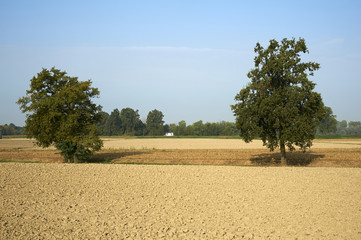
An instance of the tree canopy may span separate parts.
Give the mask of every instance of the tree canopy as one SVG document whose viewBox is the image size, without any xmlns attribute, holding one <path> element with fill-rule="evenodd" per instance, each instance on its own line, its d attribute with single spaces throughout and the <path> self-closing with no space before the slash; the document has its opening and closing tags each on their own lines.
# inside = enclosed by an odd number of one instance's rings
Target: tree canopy
<svg viewBox="0 0 361 240">
<path fill-rule="evenodd" d="M 97 105 L 90 100 L 99 95 L 99 89 L 91 87 L 92 82 L 90 80 L 82 82 L 78 81 L 78 77 L 68 77 L 65 72 L 54 68 L 50 70 L 44 69 L 30 80 L 30 90 L 26 90 L 26 95 L 17 101 L 23 113 L 27 113 L 25 132 L 28 138 L 35 138 L 38 145 L 45 148 L 53 144 L 60 150 L 66 161 L 73 161 L 84 160 L 90 157 L 93 152 L 99 150 L 102 146 L 102 142 L 98 136 L 96 124 L 101 120 L 101 106 Z"/>
<path fill-rule="evenodd" d="M 120 113 L 118 109 L 114 109 L 111 113 L 107 119 L 105 123 L 104 131 L 104 135 L 113 136 L 121 135 L 122 133 L 122 122 L 120 117 Z"/>
<path fill-rule="evenodd" d="M 333 113 L 332 109 L 329 107 L 325 106 L 325 114 L 318 127 L 318 133 L 325 135 L 331 133 L 335 133 L 337 130 L 337 122 L 336 117 Z"/>
<path fill-rule="evenodd" d="M 120 117 L 122 124 L 123 130 L 123 134 L 128 135 L 135 135 L 136 131 L 136 126 L 140 125 L 139 124 L 140 118 L 139 112 L 138 110 L 134 110 L 131 108 L 123 108 L 120 113 Z"/>
<path fill-rule="evenodd" d="M 153 110 L 148 113 L 146 123 L 148 130 L 149 135 L 154 136 L 161 135 L 165 134 L 164 133 L 163 123 L 164 124 L 163 118 L 164 116 L 162 112 L 156 109 Z"/>
<path fill-rule="evenodd" d="M 268 48 L 264 48 L 258 42 L 254 50 L 257 56 L 254 58 L 255 66 L 247 75 L 252 81 L 236 95 L 235 100 L 238 102 L 230 107 L 236 117 L 236 125 L 240 132 L 240 136 L 247 142 L 251 142 L 255 137 L 260 137 L 265 145 L 272 151 L 277 148 L 280 148 L 281 154 L 281 163 L 286 165 L 286 145 L 291 152 L 297 146 L 304 150 L 310 147 L 315 136 L 316 129 L 319 123 L 325 115 L 325 108 L 320 94 L 313 91 L 315 84 L 307 78 L 313 75 L 314 71 L 319 70 L 319 64 L 314 62 L 301 62 L 300 53 L 309 53 L 305 41 L 301 37 L 297 42 L 294 38 L 290 40 L 285 38 L 280 43 L 275 40 L 270 40 Z"/>
</svg>

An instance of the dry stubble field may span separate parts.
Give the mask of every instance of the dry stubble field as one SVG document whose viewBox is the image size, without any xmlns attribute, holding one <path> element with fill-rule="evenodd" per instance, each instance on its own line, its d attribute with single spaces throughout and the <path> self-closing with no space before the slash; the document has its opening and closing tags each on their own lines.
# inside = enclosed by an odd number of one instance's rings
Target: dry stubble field
<svg viewBox="0 0 361 240">
<path fill-rule="evenodd" d="M 90 162 L 97 163 L 126 163 L 159 164 L 189 164 L 232 165 L 277 165 L 277 161 L 280 157 L 279 151 L 271 152 L 263 146 L 261 140 L 256 140 L 248 144 L 239 139 L 198 139 L 166 138 L 154 139 L 120 138 L 104 138 L 104 146 L 103 150 L 95 154 L 93 158 Z M 352 139 L 348 140 L 315 140 L 312 148 L 305 153 L 298 151 L 287 154 L 291 165 L 312 166 L 323 167 L 321 166 L 334 167 L 361 167 L 361 139 Z M 55 149 L 50 149 L 44 150 L 35 146 L 31 140 L 13 138 L 15 139 L 4 139 L 0 140 L 0 161 L 53 162 L 62 163 L 63 159 Z"/>
<path fill-rule="evenodd" d="M 61 164 L 61 157 L 53 150 L 42 150 L 35 148 L 29 140 L 0 140 L 0 160 L 48 162 L 52 163 L 28 163 L 6 162 L 0 163 L 0 239 L 139 239 L 344 239 L 361 239 L 361 169 L 345 167 L 262 167 L 216 166 L 217 164 L 248 165 L 268 164 L 278 166 L 274 162 L 278 155 L 269 153 L 258 141 L 246 146 L 242 141 L 234 139 L 110 139 L 105 140 L 105 149 L 94 156 L 93 162 L 114 162 L 192 164 L 211 164 L 211 166 L 187 165 Z M 361 160 L 361 140 L 318 140 L 311 152 L 289 154 L 293 164 L 312 166 L 357 166 Z"/>
</svg>

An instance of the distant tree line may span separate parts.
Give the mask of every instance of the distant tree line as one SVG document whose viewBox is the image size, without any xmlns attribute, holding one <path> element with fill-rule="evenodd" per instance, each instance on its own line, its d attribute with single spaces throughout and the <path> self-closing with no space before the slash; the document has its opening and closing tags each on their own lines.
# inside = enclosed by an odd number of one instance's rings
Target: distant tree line
<svg viewBox="0 0 361 240">
<path fill-rule="evenodd" d="M 163 120 L 164 116 L 162 112 L 156 109 L 149 112 L 145 122 L 141 121 L 138 111 L 131 108 L 124 108 L 120 111 L 116 108 L 109 114 L 105 112 L 102 112 L 102 121 L 98 123 L 97 128 L 98 126 L 99 135 L 106 136 L 120 136 L 124 135 L 131 136 L 162 136 L 166 133 L 171 132 L 176 136 L 231 136 L 238 135 L 238 131 L 234 123 L 224 121 L 216 123 L 204 123 L 200 120 L 188 126 L 185 121 L 181 121 L 177 124 L 174 123 L 170 124 L 165 124 Z"/>
<path fill-rule="evenodd" d="M 329 107 L 325 106 L 325 111 L 326 113 L 323 119 L 318 126 L 316 134 L 319 135 L 361 135 L 361 121 L 353 121 L 347 122 L 346 120 L 338 121 L 337 122 L 336 117 L 337 116 L 333 115 L 332 109 Z"/>
<path fill-rule="evenodd" d="M 145 122 L 141 121 L 138 111 L 130 108 L 125 108 L 120 111 L 116 108 L 109 114 L 105 112 L 101 112 L 102 116 L 102 120 L 97 125 L 99 135 L 106 136 L 120 136 L 124 135 L 131 136 L 161 136 L 171 131 L 176 136 L 238 136 L 239 133 L 234 122 L 220 121 L 222 122 L 207 122 L 205 123 L 201 120 L 189 125 L 188 126 L 184 120 L 177 123 L 168 124 L 164 124 L 162 112 L 155 109 L 149 113 Z M 332 113 L 326 115 L 326 116 L 317 129 L 317 135 L 361 135 L 361 121 L 351 121 L 347 122 L 347 120 L 337 121 Z M 12 123 L 8 124 L 0 125 L 0 135 L 25 135 L 24 127 L 19 127 Z"/>
<path fill-rule="evenodd" d="M 203 123 L 203 121 L 202 120 L 195 122 L 192 124 L 187 126 L 185 120 L 181 121 L 177 124 L 170 124 L 169 127 L 169 131 L 174 133 L 175 136 L 235 136 L 239 135 L 239 133 L 236 127 L 235 123 L 223 121 L 210 123 L 210 122 Z"/>
<path fill-rule="evenodd" d="M 351 121 L 347 123 L 347 121 L 345 120 L 343 120 L 337 123 L 337 131 L 334 133 L 341 135 L 361 135 L 361 121 Z"/>
<path fill-rule="evenodd" d="M 138 111 L 131 108 L 124 108 L 120 111 L 116 108 L 109 114 L 105 112 L 102 112 L 102 121 L 98 123 L 97 128 L 98 126 L 99 135 L 106 136 L 120 136 L 124 135 L 131 136 L 162 136 L 166 133 L 171 132 L 176 136 L 229 136 L 238 135 L 238 132 L 234 123 L 224 121 L 216 123 L 203 123 L 203 121 L 199 121 L 187 126 L 186 121 L 181 121 L 177 124 L 165 124 L 163 120 L 164 116 L 162 112 L 156 109 L 149 112 L 144 123 L 140 118 Z"/>
<path fill-rule="evenodd" d="M 351 121 L 347 122 L 346 120 L 341 120 L 343 121 L 336 121 L 336 127 L 333 128 L 326 132 L 321 132 L 319 127 L 317 131 L 317 135 L 361 135 L 361 121 Z"/>
<path fill-rule="evenodd" d="M 0 125 L 0 138 L 2 134 L 3 135 L 23 135 L 25 134 L 24 129 L 24 127 L 20 127 L 15 125 L 16 124 L 11 123 L 10 124 Z"/>
<path fill-rule="evenodd" d="M 161 111 L 155 109 L 149 112 L 145 123 L 140 118 L 139 111 L 131 108 L 124 108 L 120 111 L 117 109 L 115 109 L 109 114 L 105 112 L 101 112 L 102 117 L 101 121 L 97 125 L 99 135 L 106 136 L 120 136 L 124 135 L 131 136 L 159 136 L 164 135 L 167 129 L 164 124 L 163 118 L 164 116 Z"/>
<path fill-rule="evenodd" d="M 101 111 L 102 119 L 97 125 L 99 135 L 106 136 L 120 136 L 124 135 L 129 136 L 162 136 L 166 133 L 172 132 L 176 136 L 239 136 L 239 131 L 236 127 L 236 123 L 224 121 L 216 122 L 207 122 L 205 123 L 201 120 L 189 125 L 183 120 L 177 123 L 165 124 L 163 120 L 164 116 L 162 112 L 156 109 L 149 112 L 145 121 L 143 122 L 140 118 L 139 111 L 128 107 L 121 110 L 115 109 L 109 114 Z M 361 134 L 361 122 L 350 121 L 348 124 L 345 120 L 338 122 L 330 107 L 325 106 L 325 116 L 318 126 L 316 134 L 319 135 L 330 135 L 334 134 L 343 135 L 357 135 Z"/>
</svg>

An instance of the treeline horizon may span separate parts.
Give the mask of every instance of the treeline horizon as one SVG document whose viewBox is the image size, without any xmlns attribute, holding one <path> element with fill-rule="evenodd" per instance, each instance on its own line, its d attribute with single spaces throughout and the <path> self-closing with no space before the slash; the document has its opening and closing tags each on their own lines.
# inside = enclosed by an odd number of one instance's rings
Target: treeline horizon
<svg viewBox="0 0 361 240">
<path fill-rule="evenodd" d="M 109 114 L 105 112 L 102 112 L 102 121 L 97 124 L 99 135 L 104 136 L 163 136 L 167 133 L 172 133 L 176 136 L 234 136 L 238 135 L 238 131 L 236 127 L 235 123 L 226 121 L 216 122 L 207 122 L 205 123 L 201 120 L 189 125 L 183 120 L 177 123 L 166 124 L 163 120 L 164 116 L 162 112 L 156 109 L 149 112 L 144 123 L 140 118 L 138 111 L 130 108 L 124 108 L 120 111 L 116 108 Z"/>
<path fill-rule="evenodd" d="M 163 120 L 164 116 L 162 112 L 156 109 L 149 112 L 144 123 L 140 118 L 139 111 L 128 107 L 119 111 L 116 107 L 110 114 L 103 111 L 101 113 L 102 117 L 101 121 L 97 124 L 98 132 L 99 136 L 163 136 L 167 133 L 172 133 L 176 136 L 239 136 L 239 131 L 236 127 L 236 123 L 234 122 L 223 121 L 217 122 L 204 122 L 201 120 L 188 125 L 184 119 L 176 123 L 165 124 Z M 344 120 L 340 121 L 337 121 L 336 127 L 329 131 L 325 132 L 320 130 L 322 122 L 318 128 L 316 134 L 321 136 L 328 135 L 361 135 L 361 121 L 349 121 Z M 0 125 L 0 135 L 25 135 L 25 128 L 11 123 L 9 124 Z"/>
</svg>

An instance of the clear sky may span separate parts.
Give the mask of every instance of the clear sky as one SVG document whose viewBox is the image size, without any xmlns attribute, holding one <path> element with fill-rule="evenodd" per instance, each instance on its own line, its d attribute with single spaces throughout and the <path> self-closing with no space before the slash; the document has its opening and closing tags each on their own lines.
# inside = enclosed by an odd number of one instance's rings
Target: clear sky
<svg viewBox="0 0 361 240">
<path fill-rule="evenodd" d="M 303 60 L 319 62 L 322 68 L 310 79 L 317 84 L 316 91 L 320 92 L 326 105 L 331 107 L 339 120 L 361 121 L 361 1 L 275 1 L 211 1 L 182 0 L 153 1 L 75 1 L 0 0 L 0 124 L 12 123 L 23 126 L 25 119 L 15 102 L 29 90 L 30 79 L 44 68 L 56 67 L 67 72 L 71 76 L 78 76 L 81 81 L 92 79 L 93 85 L 101 90 L 100 98 L 95 100 L 109 113 L 116 108 L 130 107 L 138 110 L 144 120 L 150 110 L 157 109 L 163 112 L 165 123 L 175 123 L 184 120 L 189 124 L 199 120 L 206 122 L 235 121 L 230 108 L 235 96 L 249 81 L 246 75 L 254 66 L 254 48 L 257 42 L 267 47 L 269 39 L 295 38 L 304 37 L 310 52 Z"/>
</svg>

